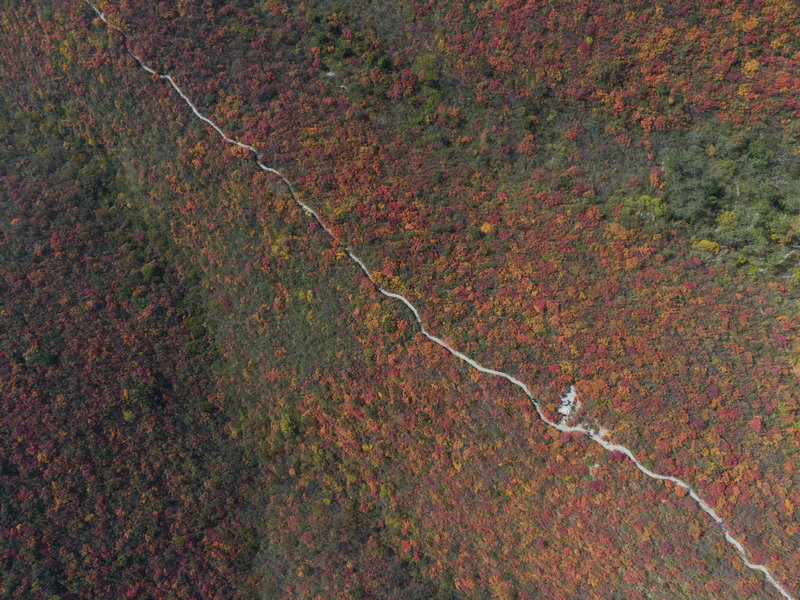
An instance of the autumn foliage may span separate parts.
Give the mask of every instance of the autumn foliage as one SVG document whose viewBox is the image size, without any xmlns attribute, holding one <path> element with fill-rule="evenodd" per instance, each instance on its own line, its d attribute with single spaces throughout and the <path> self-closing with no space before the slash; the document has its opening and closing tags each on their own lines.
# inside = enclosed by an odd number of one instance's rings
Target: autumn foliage
<svg viewBox="0 0 800 600">
<path fill-rule="evenodd" d="M 147 75 L 124 51 L 124 43 L 84 3 L 56 1 L 42 6 L 20 4 L 3 15 L 0 175 L 5 195 L 0 242 L 0 367 L 3 452 L 0 456 L 0 594 L 10 597 L 525 598 L 778 597 L 773 588 L 744 564 L 683 489 L 647 479 L 620 454 L 544 426 L 523 394 L 505 381 L 483 376 L 419 335 L 409 311 L 379 295 L 343 251 L 342 243 L 362 257 L 382 286 L 412 299 L 428 329 L 477 360 L 523 379 L 554 419 L 559 395 L 574 382 L 581 404 L 575 418 L 631 449 L 647 467 L 685 479 L 725 520 L 734 536 L 794 594 L 800 577 L 800 468 L 796 233 L 800 229 L 789 175 L 796 166 L 799 33 L 790 3 L 408 2 L 378 6 L 344 3 L 102 3 L 108 18 L 127 32 L 129 47 L 160 73 L 167 73 L 227 133 L 258 148 L 265 163 L 281 170 L 340 238 L 337 244 L 295 206 L 278 180 L 257 169 L 249 152 L 224 144 L 163 81 Z"/>
</svg>

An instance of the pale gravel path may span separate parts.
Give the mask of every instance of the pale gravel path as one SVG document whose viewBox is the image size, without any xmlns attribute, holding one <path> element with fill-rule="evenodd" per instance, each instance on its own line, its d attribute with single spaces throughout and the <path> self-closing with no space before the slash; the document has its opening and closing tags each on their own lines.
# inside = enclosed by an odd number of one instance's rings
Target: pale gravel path
<svg viewBox="0 0 800 600">
<path fill-rule="evenodd" d="M 762 573 L 768 582 L 787 600 L 796 600 L 774 577 L 766 566 L 751 562 L 743 545 L 731 535 L 724 521 L 695 491 L 689 484 L 676 477 L 657 473 L 644 466 L 627 447 L 607 441 L 596 432 L 581 425 L 569 425 L 553 421 L 549 419 L 525 383 L 505 372 L 485 367 L 473 359 L 452 347 L 445 341 L 429 332 L 422 322 L 418 310 L 405 296 L 385 290 L 374 280 L 370 271 L 360 259 L 349 249 L 343 246 L 345 252 L 359 267 L 378 292 L 386 297 L 398 300 L 407 306 L 412 313 L 422 335 L 445 349 L 453 355 L 480 372 L 505 379 L 522 390 L 529 398 L 539 417 L 545 424 L 562 432 L 570 433 L 576 432 L 584 435 L 608 451 L 622 453 L 643 473 L 653 479 L 668 482 L 684 489 L 700 508 L 718 524 L 724 535 L 725 540 L 735 549 L 745 566 L 752 570 Z M 125 40 L 125 50 L 145 71 L 168 82 L 189 107 L 197 118 L 208 124 L 212 128 L 227 142 L 252 152 L 256 157 L 259 168 L 280 178 L 288 190 L 294 202 L 311 216 L 331 238 L 341 243 L 341 241 L 312 208 L 299 200 L 290 181 L 279 171 L 260 162 L 261 154 L 252 146 L 241 142 L 226 135 L 223 130 L 210 119 L 203 115 L 169 75 L 161 75 L 148 66 L 127 46 L 127 34 L 119 28 L 109 23 L 103 12 L 88 0 L 84 0 L 107 26 L 119 32 Z"/>
</svg>

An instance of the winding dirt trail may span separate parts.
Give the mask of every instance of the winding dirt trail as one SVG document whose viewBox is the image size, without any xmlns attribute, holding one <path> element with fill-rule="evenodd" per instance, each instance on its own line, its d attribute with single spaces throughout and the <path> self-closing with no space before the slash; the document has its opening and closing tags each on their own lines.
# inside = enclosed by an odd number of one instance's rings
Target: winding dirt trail
<svg viewBox="0 0 800 600">
<path fill-rule="evenodd" d="M 775 578 L 766 566 L 751 562 L 743 545 L 733 537 L 724 521 L 695 491 L 688 483 L 674 476 L 657 473 L 645 467 L 627 447 L 607 441 L 598 433 L 581 425 L 570 425 L 550 420 L 525 383 L 505 372 L 486 367 L 451 346 L 445 341 L 429 332 L 424 326 L 417 308 L 404 296 L 384 289 L 374 280 L 370 271 L 361 260 L 348 248 L 342 245 L 347 256 L 354 261 L 379 293 L 386 297 L 403 302 L 411 312 L 421 334 L 459 359 L 482 373 L 504 379 L 521 389 L 528 397 L 539 417 L 545 424 L 559 431 L 569 433 L 576 432 L 585 436 L 608 451 L 622 453 L 643 473 L 652 479 L 667 482 L 684 489 L 702 511 L 712 518 L 722 531 L 725 539 L 738 554 L 745 566 L 764 575 L 768 583 L 787 600 L 797 600 Z M 262 163 L 260 154 L 257 149 L 230 137 L 210 119 L 202 114 L 170 76 L 157 73 L 129 49 L 127 33 L 109 22 L 103 12 L 88 0 L 83 0 L 109 28 L 119 32 L 123 36 L 125 50 L 146 72 L 168 82 L 197 118 L 208 124 L 226 142 L 248 150 L 256 156 L 259 168 L 280 178 L 285 185 L 295 203 L 312 217 L 333 240 L 341 241 L 312 208 L 300 201 L 291 183 L 281 172 Z"/>
</svg>

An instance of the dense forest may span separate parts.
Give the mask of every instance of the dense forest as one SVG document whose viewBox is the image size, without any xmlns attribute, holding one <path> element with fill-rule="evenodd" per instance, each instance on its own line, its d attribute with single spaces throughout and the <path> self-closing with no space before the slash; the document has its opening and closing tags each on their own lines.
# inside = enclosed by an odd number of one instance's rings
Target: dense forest
<svg viewBox="0 0 800 600">
<path fill-rule="evenodd" d="M 501 598 L 506 599 L 797 598 L 800 592 L 800 14 L 794 2 L 429 1 L 280 3 L 273 0 L 97 2 L 105 20 L 83 0 L 1 1 L 0 78 L 0 596 L 11 598 Z M 348 255 L 349 249 L 363 260 L 377 285 L 412 301 L 428 331 L 482 364 L 525 381 L 548 419 L 558 421 L 559 397 L 573 384 L 578 398 L 570 419 L 629 449 L 647 469 L 684 480 L 726 525 L 722 529 L 683 487 L 648 477 L 620 452 L 609 452 L 586 436 L 547 427 L 520 388 L 477 371 L 423 335 L 408 307 L 381 294 Z M 280 178 L 259 168 L 252 152 L 225 142 L 159 74 L 169 75 L 201 113 L 292 182 L 295 199 Z M 723 534 L 727 530 L 777 584 L 747 565 Z M 297 198 L 315 210 L 330 233 L 296 205 Z"/>
</svg>

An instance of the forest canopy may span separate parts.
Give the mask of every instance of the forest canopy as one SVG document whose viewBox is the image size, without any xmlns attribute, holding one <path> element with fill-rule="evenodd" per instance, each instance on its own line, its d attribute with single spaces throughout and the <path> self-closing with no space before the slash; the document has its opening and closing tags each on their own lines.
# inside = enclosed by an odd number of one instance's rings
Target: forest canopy
<svg viewBox="0 0 800 600">
<path fill-rule="evenodd" d="M 3 212 L 0 228 L 0 596 L 12 598 L 755 598 L 792 598 L 800 594 L 799 367 L 800 103 L 800 19 L 792 3 L 513 2 L 158 2 L 102 2 L 52 1 L 9 4 L 1 13 L 0 166 Z M 724 531 L 681 485 L 655 480 L 620 451 L 610 452 L 581 432 L 558 431 L 551 423 L 575 424 L 631 451 L 643 468 L 687 483 L 725 525 Z M 525 382 L 542 411 L 510 380 L 481 373 L 420 330 L 414 313 L 380 289 L 406 297 L 431 335 L 484 365 Z M 771 576 L 747 566 L 725 531 Z M 565 390 L 576 392 L 568 411 L 558 411 Z"/>
</svg>

